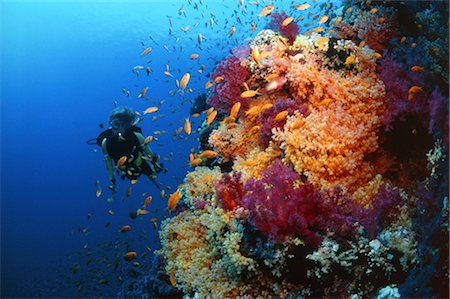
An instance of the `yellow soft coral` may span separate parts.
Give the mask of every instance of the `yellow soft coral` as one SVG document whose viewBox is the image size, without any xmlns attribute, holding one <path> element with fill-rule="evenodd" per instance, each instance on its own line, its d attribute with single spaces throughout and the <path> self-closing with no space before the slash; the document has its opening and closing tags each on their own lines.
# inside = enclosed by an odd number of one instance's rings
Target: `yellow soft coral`
<svg viewBox="0 0 450 299">
<path fill-rule="evenodd" d="M 248 153 L 245 159 L 240 157 L 236 159 L 233 168 L 233 170 L 242 172 L 241 180 L 244 184 L 249 178 L 253 178 L 257 179 L 261 178 L 261 172 L 265 169 L 270 167 L 275 158 L 281 156 L 282 152 L 275 144 L 271 142 L 269 146 L 265 150 L 259 147 L 255 148 Z"/>
<path fill-rule="evenodd" d="M 186 196 L 185 201 L 190 207 L 194 207 L 194 199 L 197 199 L 205 201 L 210 202 L 215 206 L 215 202 L 213 202 L 215 193 L 214 182 L 221 178 L 221 172 L 219 167 L 215 167 L 211 169 L 207 167 L 196 167 L 194 171 L 188 173 L 185 178 L 183 186 L 184 193 Z"/>
<path fill-rule="evenodd" d="M 242 255 L 239 250 L 242 237 L 242 227 L 233 217 L 232 212 L 225 212 L 219 208 L 208 207 L 202 211 L 185 211 L 170 219 L 163 222 L 160 234 L 162 249 L 157 252 L 164 256 L 167 263 L 165 268 L 167 273 L 175 278 L 176 286 L 186 293 L 195 292 L 199 298 L 234 298 L 247 292 L 251 289 L 251 285 L 245 285 L 239 281 L 239 274 L 245 269 L 254 271 L 256 265 L 255 261 Z"/>
</svg>

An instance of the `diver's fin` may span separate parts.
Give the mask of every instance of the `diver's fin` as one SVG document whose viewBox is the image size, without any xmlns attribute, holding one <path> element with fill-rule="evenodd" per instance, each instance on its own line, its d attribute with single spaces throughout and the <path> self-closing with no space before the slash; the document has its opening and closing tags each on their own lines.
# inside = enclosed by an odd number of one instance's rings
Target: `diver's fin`
<svg viewBox="0 0 450 299">
<path fill-rule="evenodd" d="M 159 191 L 162 191 L 161 185 L 160 187 L 159 185 L 153 177 L 149 176 L 150 181 L 157 187 Z"/>
</svg>

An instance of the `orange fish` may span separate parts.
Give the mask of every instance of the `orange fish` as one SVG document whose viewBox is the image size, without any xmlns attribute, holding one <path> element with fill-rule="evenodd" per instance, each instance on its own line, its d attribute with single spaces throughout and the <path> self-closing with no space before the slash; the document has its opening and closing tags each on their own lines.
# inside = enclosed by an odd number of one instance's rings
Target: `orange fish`
<svg viewBox="0 0 450 299">
<path fill-rule="evenodd" d="M 149 142 L 150 144 L 150 141 L 154 138 L 151 136 L 147 136 L 144 141 L 144 143 L 146 146 Z"/>
<path fill-rule="evenodd" d="M 145 56 L 146 55 L 152 51 L 152 48 L 150 47 L 146 48 L 145 48 L 141 54 L 141 56 Z"/>
<path fill-rule="evenodd" d="M 208 158 L 206 159 L 215 158 L 218 154 L 214 151 L 210 150 L 206 150 L 202 152 L 199 156 L 201 158 Z"/>
<path fill-rule="evenodd" d="M 189 58 L 193 59 L 193 60 L 198 58 L 200 56 L 198 54 L 194 53 L 190 55 L 192 56 Z"/>
<path fill-rule="evenodd" d="M 326 21 L 330 18 L 326 15 L 322 16 L 319 22 L 319 24 L 324 24 L 322 23 L 328 22 Z"/>
<path fill-rule="evenodd" d="M 351 7 L 347 9 L 346 12 L 351 13 L 353 11 L 352 7 Z"/>
<path fill-rule="evenodd" d="M 374 14 L 378 11 L 377 8 L 372 8 L 370 11 L 370 13 Z"/>
<path fill-rule="evenodd" d="M 259 90 L 259 88 L 255 89 L 257 90 L 247 90 L 241 93 L 241 98 L 249 98 L 257 96 L 255 95 L 260 95 Z"/>
<path fill-rule="evenodd" d="M 319 32 L 323 32 L 324 30 L 324 28 L 322 27 L 317 27 L 313 29 L 312 30 L 312 31 L 318 33 Z"/>
<path fill-rule="evenodd" d="M 145 215 L 149 214 L 149 211 L 144 209 L 138 209 L 137 211 L 137 215 Z"/>
<path fill-rule="evenodd" d="M 225 117 L 220 123 L 220 124 L 224 124 L 231 123 L 235 121 L 235 117 L 229 116 Z"/>
<path fill-rule="evenodd" d="M 274 6 L 272 4 L 268 4 L 268 6 L 267 4 L 259 14 L 260 18 L 262 16 L 266 16 L 270 14 L 274 9 Z"/>
<path fill-rule="evenodd" d="M 376 52 L 375 51 L 372 55 L 372 57 L 376 58 L 374 59 L 378 59 L 382 58 L 382 55 Z"/>
<path fill-rule="evenodd" d="M 230 37 L 234 35 L 235 31 L 236 30 L 234 26 L 232 26 L 229 32 Z"/>
<path fill-rule="evenodd" d="M 127 232 L 131 230 L 131 226 L 127 225 L 125 225 L 118 231 L 122 233 L 124 232 Z"/>
<path fill-rule="evenodd" d="M 101 196 L 102 192 L 102 189 L 100 185 L 98 185 L 98 188 L 96 192 L 96 196 L 97 198 Z"/>
<path fill-rule="evenodd" d="M 274 73 L 272 74 L 270 74 L 266 76 L 265 80 L 268 81 L 272 81 L 270 80 L 274 79 L 278 77 L 278 74 Z"/>
<path fill-rule="evenodd" d="M 144 112 L 144 115 L 147 114 L 155 112 L 159 110 L 159 108 L 157 107 L 151 107 L 147 108 Z"/>
<path fill-rule="evenodd" d="M 218 76 L 214 79 L 214 83 L 218 83 L 224 79 L 222 76 Z"/>
<path fill-rule="evenodd" d="M 117 163 L 117 168 L 118 168 L 124 165 L 124 164 L 127 160 L 127 156 L 123 156 L 120 158 L 119 159 Z"/>
<path fill-rule="evenodd" d="M 187 135 L 190 135 L 191 133 L 191 126 L 190 122 L 188 118 L 185 118 L 184 130 Z"/>
<path fill-rule="evenodd" d="M 138 94 L 138 98 L 143 98 L 145 95 L 148 89 L 148 87 L 144 87 L 141 91 L 139 95 Z"/>
<path fill-rule="evenodd" d="M 256 25 L 252 20 L 251 24 L 250 31 L 255 31 L 257 29 Z"/>
<path fill-rule="evenodd" d="M 178 135 L 183 129 L 184 128 L 180 127 L 174 131 L 174 135 Z"/>
<path fill-rule="evenodd" d="M 145 208 L 150 204 L 152 200 L 152 196 L 148 196 L 145 200 L 143 206 Z"/>
<path fill-rule="evenodd" d="M 212 113 L 214 110 L 214 109 L 215 108 L 211 107 L 205 111 L 203 112 L 206 113 L 208 115 Z"/>
<path fill-rule="evenodd" d="M 409 101 L 413 99 L 415 95 L 416 94 L 420 92 L 423 92 L 423 89 L 419 86 L 415 86 L 417 85 L 413 86 L 409 89 L 408 94 L 408 99 Z"/>
<path fill-rule="evenodd" d="M 249 133 L 251 135 L 258 133 L 260 129 L 260 126 L 258 125 L 253 126 L 250 130 Z"/>
<path fill-rule="evenodd" d="M 176 288 L 176 282 L 175 278 L 173 274 L 172 273 L 169 277 L 170 282 L 173 288 Z"/>
<path fill-rule="evenodd" d="M 207 126 L 209 126 L 213 121 L 217 115 L 218 111 L 217 113 L 217 110 L 212 111 L 208 116 L 207 119 Z"/>
<path fill-rule="evenodd" d="M 400 39 L 400 43 L 404 43 L 406 41 L 406 37 L 404 36 Z"/>
<path fill-rule="evenodd" d="M 257 165 L 258 163 L 256 161 L 250 160 L 246 160 L 241 163 L 244 164 L 246 166 L 252 167 Z"/>
<path fill-rule="evenodd" d="M 191 153 L 190 152 L 189 158 L 189 162 L 190 166 L 194 167 L 197 166 L 202 163 L 202 162 L 201 158 L 195 158 L 193 154 Z"/>
<path fill-rule="evenodd" d="M 268 51 L 264 51 L 260 53 L 258 47 L 256 46 L 254 46 L 252 50 L 252 57 L 255 62 L 259 65 L 261 65 L 260 62 L 262 60 L 268 57 L 269 53 Z"/>
<path fill-rule="evenodd" d="M 295 9 L 298 10 L 305 10 L 309 8 L 310 6 L 310 4 L 306 3 L 304 4 L 298 5 L 300 4 L 295 5 Z"/>
<path fill-rule="evenodd" d="M 353 55 L 351 55 L 347 57 L 344 64 L 347 65 L 347 66 L 352 64 L 355 63 L 356 57 Z"/>
<path fill-rule="evenodd" d="M 205 85 L 205 89 L 207 89 L 211 88 L 213 84 L 212 83 L 208 81 Z"/>
<path fill-rule="evenodd" d="M 288 114 L 288 112 L 289 111 L 285 110 L 280 112 L 275 116 L 274 121 L 276 122 L 284 120 Z"/>
<path fill-rule="evenodd" d="M 240 102 L 236 102 L 232 107 L 230 111 L 230 116 L 234 118 L 236 118 L 240 109 L 241 105 L 241 103 Z"/>
<path fill-rule="evenodd" d="M 193 113 L 195 114 L 190 115 L 195 118 L 200 116 L 200 114 L 198 113 Z"/>
<path fill-rule="evenodd" d="M 292 17 L 288 17 L 284 19 L 281 24 L 282 26 L 283 27 L 288 26 L 294 19 Z"/>
<path fill-rule="evenodd" d="M 182 78 L 180 82 L 180 89 L 183 91 L 186 87 L 190 79 L 190 73 L 186 73 Z"/>
<path fill-rule="evenodd" d="M 195 167 L 201 164 L 202 163 L 202 159 L 200 158 L 197 158 L 193 159 L 192 162 L 191 160 L 189 164 L 191 165 L 189 166 Z"/>
<path fill-rule="evenodd" d="M 181 192 L 178 188 L 177 191 L 173 193 L 169 196 L 168 203 L 168 209 L 170 210 L 174 208 L 177 204 L 181 197 Z"/>
<path fill-rule="evenodd" d="M 136 258 L 137 254 L 136 252 L 130 251 L 132 252 L 128 252 L 124 255 L 124 259 L 127 261 L 130 261 Z"/>
<path fill-rule="evenodd" d="M 364 47 L 365 43 L 365 41 L 361 41 L 359 44 L 359 47 L 362 48 Z"/>
<path fill-rule="evenodd" d="M 229 123 L 227 126 L 228 129 L 232 129 L 236 127 L 238 125 L 235 123 Z"/>
<path fill-rule="evenodd" d="M 419 72 L 424 71 L 424 67 L 418 66 L 416 65 L 411 67 L 411 71 L 415 72 Z"/>
</svg>

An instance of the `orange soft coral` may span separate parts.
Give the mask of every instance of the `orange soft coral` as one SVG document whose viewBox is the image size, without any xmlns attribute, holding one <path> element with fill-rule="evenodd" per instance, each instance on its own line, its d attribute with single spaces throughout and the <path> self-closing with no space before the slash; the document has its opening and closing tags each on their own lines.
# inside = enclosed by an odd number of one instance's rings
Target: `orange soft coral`
<svg viewBox="0 0 450 299">
<path fill-rule="evenodd" d="M 263 170 L 270 167 L 272 163 L 276 158 L 281 156 L 282 152 L 276 145 L 271 142 L 269 146 L 265 150 L 261 148 L 256 148 L 249 152 L 245 159 L 240 157 L 236 159 L 233 168 L 233 170 L 241 172 L 242 176 L 241 180 L 245 183 L 248 179 L 252 178 L 257 179 L 261 178 L 261 174 Z"/>
<path fill-rule="evenodd" d="M 212 132 L 209 138 L 209 144 L 213 146 L 214 150 L 222 157 L 223 161 L 230 161 L 234 159 L 238 156 L 242 156 L 246 152 L 247 148 L 245 137 L 245 128 L 241 125 L 237 125 L 230 129 L 227 124 L 223 124 L 217 129 Z"/>
<path fill-rule="evenodd" d="M 283 131 L 279 130 L 274 133 L 275 139 L 281 141 L 281 147 L 285 153 L 285 160 L 292 163 L 297 172 L 305 174 L 311 182 L 320 187 L 331 188 L 334 184 L 340 184 L 352 192 L 356 186 L 367 183 L 376 173 L 370 163 L 364 160 L 365 156 L 378 148 L 376 130 L 380 121 L 378 116 L 367 113 L 350 113 L 344 109 L 342 104 L 337 104 L 332 108 L 316 111 L 305 117 L 299 114 L 289 117 Z"/>
</svg>

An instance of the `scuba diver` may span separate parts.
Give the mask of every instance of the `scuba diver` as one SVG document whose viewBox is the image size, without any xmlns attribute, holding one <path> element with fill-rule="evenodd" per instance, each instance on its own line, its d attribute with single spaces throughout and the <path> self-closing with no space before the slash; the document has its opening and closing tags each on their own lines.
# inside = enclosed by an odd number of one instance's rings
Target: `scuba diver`
<svg viewBox="0 0 450 299">
<path fill-rule="evenodd" d="M 142 134 L 142 129 L 134 125 L 136 114 L 132 109 L 122 106 L 114 108 L 109 116 L 109 123 L 112 127 L 100 133 L 97 139 L 97 144 L 101 146 L 103 151 L 106 166 L 111 183 L 109 189 L 114 192 L 116 190 L 113 161 L 116 166 L 116 170 L 121 173 L 121 179 L 127 178 L 131 180 L 135 180 L 143 174 L 147 176 L 160 191 L 162 189 L 155 180 L 158 173 L 162 171 L 168 171 L 158 162 L 159 158 L 153 154 L 152 150 L 148 147 Z"/>
</svg>

